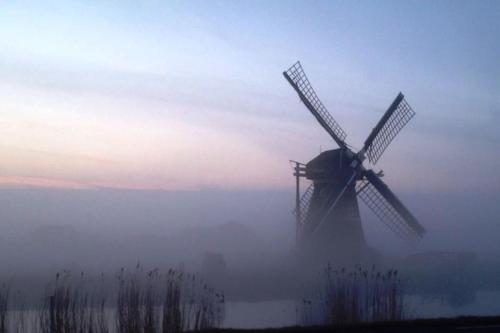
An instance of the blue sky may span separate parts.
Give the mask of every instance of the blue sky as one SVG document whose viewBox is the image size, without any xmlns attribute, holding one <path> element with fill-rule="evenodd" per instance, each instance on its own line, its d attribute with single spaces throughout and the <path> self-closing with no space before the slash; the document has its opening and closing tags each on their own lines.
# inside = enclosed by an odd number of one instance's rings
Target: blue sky
<svg viewBox="0 0 500 333">
<path fill-rule="evenodd" d="M 86 188 L 103 187 L 177 189 L 219 188 L 224 189 L 269 189 L 293 187 L 288 159 L 309 160 L 319 152 L 336 146 L 303 107 L 280 73 L 294 62 L 300 59 L 321 99 L 348 134 L 347 142 L 358 148 L 398 92 L 403 91 L 417 114 L 382 157 L 376 168 L 383 168 L 388 182 L 397 190 L 420 192 L 460 192 L 468 190 L 499 193 L 500 187 L 500 127 L 500 3 L 496 1 L 220 1 L 214 2 L 198 1 L 50 1 L 5 1 L 0 3 L 0 161 L 0 183 L 6 187 L 27 185 Z"/>
</svg>

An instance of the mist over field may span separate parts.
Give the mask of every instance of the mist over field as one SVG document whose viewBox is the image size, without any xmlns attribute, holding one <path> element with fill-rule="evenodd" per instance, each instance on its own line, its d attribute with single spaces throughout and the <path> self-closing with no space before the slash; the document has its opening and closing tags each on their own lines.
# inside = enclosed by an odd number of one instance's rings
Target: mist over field
<svg viewBox="0 0 500 333">
<path fill-rule="evenodd" d="M 292 232 L 288 211 L 280 212 L 276 207 L 286 207 L 290 196 L 285 192 L 239 192 L 229 193 L 214 191 L 199 191 L 177 192 L 110 190 L 56 190 L 35 189 L 31 190 L 4 190 L 1 195 L 7 200 L 2 216 L 7 230 L 2 235 L 2 259 L 10 267 L 3 272 L 23 270 L 45 270 L 69 264 L 97 270 L 111 270 L 141 262 L 150 265 L 176 265 L 182 262 L 199 265 L 204 251 L 222 252 L 234 261 L 238 256 L 247 255 L 257 250 L 269 252 L 274 251 L 283 252 L 290 247 L 291 237 L 277 230 Z"/>
<path fill-rule="evenodd" d="M 261 259 L 291 255 L 295 245 L 295 222 L 291 212 L 294 206 L 294 190 L 266 191 L 225 191 L 221 190 L 179 191 L 117 190 L 106 189 L 97 190 L 35 189 L 0 189 L 0 198 L 3 208 L 1 214 L 3 229 L 0 246 L 1 272 L 4 277 L 14 273 L 32 273 L 47 272 L 69 267 L 97 272 L 114 270 L 140 262 L 150 266 L 169 266 L 184 262 L 195 270 L 199 270 L 204 252 L 216 252 L 225 255 L 229 268 L 257 264 Z M 483 255 L 499 255 L 500 248 L 495 235 L 500 231 L 498 198 L 497 194 L 473 195 L 469 194 L 449 195 L 401 193 L 402 199 L 411 203 L 411 208 L 430 232 L 418 245 L 408 244 L 393 234 L 369 211 L 362 205 L 363 224 L 369 244 L 388 256 L 400 256 L 423 251 L 468 251 Z"/>
</svg>

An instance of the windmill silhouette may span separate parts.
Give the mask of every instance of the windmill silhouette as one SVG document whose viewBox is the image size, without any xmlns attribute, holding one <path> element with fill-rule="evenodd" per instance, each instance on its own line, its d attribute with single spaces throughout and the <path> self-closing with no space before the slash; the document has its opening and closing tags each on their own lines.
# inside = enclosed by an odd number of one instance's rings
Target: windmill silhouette
<svg viewBox="0 0 500 333">
<path fill-rule="evenodd" d="M 295 213 L 297 220 L 297 234 L 298 242 L 313 250 L 317 254 L 323 252 L 327 257 L 333 254 L 351 257 L 359 256 L 367 247 L 362 227 L 358 202 L 358 197 L 396 234 L 407 239 L 419 239 L 425 234 L 425 229 L 382 180 L 382 172 L 378 173 L 364 167 L 363 162 L 367 156 L 372 165 L 376 163 L 394 138 L 415 114 L 400 92 L 369 135 L 360 151 L 354 152 L 345 141 L 346 133 L 333 118 L 319 99 L 311 85 L 300 63 L 299 61 L 282 73 L 295 90 L 306 107 L 337 144 L 339 148 L 322 152 L 306 164 L 294 161 L 297 184 Z M 299 198 L 299 177 L 305 177 L 313 182 Z"/>
</svg>

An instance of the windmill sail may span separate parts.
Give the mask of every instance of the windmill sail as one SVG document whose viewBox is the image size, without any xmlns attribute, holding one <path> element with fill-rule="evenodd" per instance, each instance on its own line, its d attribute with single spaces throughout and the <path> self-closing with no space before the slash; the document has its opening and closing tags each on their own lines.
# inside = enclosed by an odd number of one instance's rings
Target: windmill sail
<svg viewBox="0 0 500 333">
<path fill-rule="evenodd" d="M 403 94 L 399 93 L 395 100 L 390 106 L 371 133 L 364 144 L 364 149 L 367 153 L 369 161 L 375 164 L 392 141 L 401 130 L 411 119 L 415 114 L 415 113 L 406 101 Z"/>
<path fill-rule="evenodd" d="M 337 122 L 333 118 L 327 110 L 316 94 L 307 77 L 299 61 L 297 62 L 286 71 L 282 73 L 296 91 L 304 104 L 315 117 L 321 125 L 331 136 L 341 148 L 347 148 L 344 139 L 346 138 L 346 134 Z"/>
<path fill-rule="evenodd" d="M 362 200 L 375 214 L 383 222 L 395 233 L 404 238 L 421 238 L 425 232 L 425 230 L 408 210 L 380 178 L 371 170 L 365 172 L 366 179 L 357 184 L 357 191 L 358 195 Z"/>
<path fill-rule="evenodd" d="M 293 211 L 293 215 L 297 216 L 298 212 L 299 213 L 298 209 L 300 209 L 300 217 L 299 226 L 302 228 L 304 225 L 306 218 L 306 212 L 308 211 L 312 196 L 314 189 L 314 185 L 315 184 L 311 183 L 304 192 L 300 199 L 299 203 L 299 207 L 296 207 Z"/>
</svg>

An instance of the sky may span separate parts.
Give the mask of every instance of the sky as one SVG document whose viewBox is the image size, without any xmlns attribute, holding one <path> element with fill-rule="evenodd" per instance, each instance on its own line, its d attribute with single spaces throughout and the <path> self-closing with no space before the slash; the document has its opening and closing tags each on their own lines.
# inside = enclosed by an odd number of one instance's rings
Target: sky
<svg viewBox="0 0 500 333">
<path fill-rule="evenodd" d="M 403 92 L 417 115 L 396 138 L 374 169 L 384 169 L 386 182 L 398 193 L 500 193 L 500 144 L 500 2 L 494 1 L 74 1 L 1 1 L 0 10 L 0 186 L 5 188 L 30 187 L 85 189 L 102 188 L 180 190 L 218 189 L 227 190 L 248 190 L 291 189 L 294 185 L 289 159 L 307 162 L 321 151 L 338 147 L 307 111 L 281 73 L 299 59 L 324 104 L 347 133 L 347 142 L 358 149 L 399 91 Z"/>
</svg>

